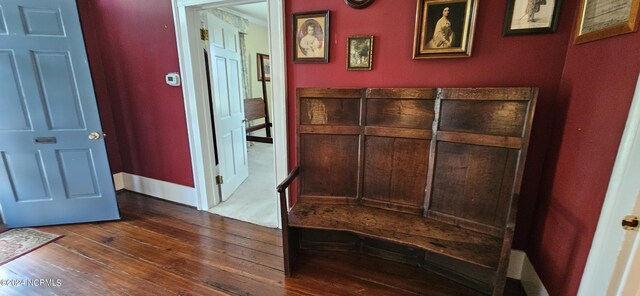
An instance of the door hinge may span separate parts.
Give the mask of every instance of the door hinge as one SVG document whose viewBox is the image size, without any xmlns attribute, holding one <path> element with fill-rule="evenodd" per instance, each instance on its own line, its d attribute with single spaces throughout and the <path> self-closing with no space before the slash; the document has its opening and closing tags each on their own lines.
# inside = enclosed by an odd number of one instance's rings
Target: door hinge
<svg viewBox="0 0 640 296">
<path fill-rule="evenodd" d="M 629 215 L 630 216 L 626 216 L 622 221 L 622 227 L 626 230 L 638 230 L 639 226 L 639 221 L 637 216 L 633 216 Z"/>
<path fill-rule="evenodd" d="M 223 184 L 223 176 L 219 175 L 218 174 L 215 178 L 215 181 L 217 185 L 219 185 Z"/>
<path fill-rule="evenodd" d="M 210 40 L 209 39 L 209 34 L 208 29 L 201 28 L 200 30 L 201 40 L 206 41 Z"/>
</svg>

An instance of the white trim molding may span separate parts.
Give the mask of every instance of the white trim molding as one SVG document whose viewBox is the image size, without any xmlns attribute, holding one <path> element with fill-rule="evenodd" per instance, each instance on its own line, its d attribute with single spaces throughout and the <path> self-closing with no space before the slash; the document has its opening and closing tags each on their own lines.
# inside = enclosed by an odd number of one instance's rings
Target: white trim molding
<svg viewBox="0 0 640 296">
<path fill-rule="evenodd" d="M 219 7 L 259 2 L 256 0 L 172 0 L 175 27 L 181 74 L 183 78 L 183 92 L 190 148 L 197 208 L 201 210 L 207 210 L 216 204 L 217 200 L 218 190 L 213 181 L 216 169 L 213 157 L 213 135 L 210 130 L 209 107 L 207 96 L 205 68 L 199 36 L 200 22 L 199 11 L 204 7 Z M 287 90 L 286 83 L 285 27 L 284 0 L 267 0 L 269 12 L 268 18 L 269 42 L 272 80 L 273 116 L 274 159 L 276 184 L 285 179 L 288 174 L 287 118 L 286 107 Z M 277 213 L 281 210 L 277 204 Z M 278 200 L 275 192 L 273 198 Z"/>
<path fill-rule="evenodd" d="M 124 180 L 123 174 L 126 174 L 122 172 L 119 173 L 113 174 L 113 176 L 114 186 L 116 191 L 125 189 Z"/>
<path fill-rule="evenodd" d="M 544 286 L 540 278 L 537 274 L 531 262 L 524 251 L 512 249 L 511 251 L 509 265 L 507 273 L 507 277 L 520 280 L 527 296 L 549 296 L 548 292 Z"/>
<path fill-rule="evenodd" d="M 118 173 L 114 175 L 114 182 L 117 174 L 121 181 L 124 189 L 135 192 L 174 202 L 195 207 L 197 203 L 196 193 L 194 188 L 186 186 L 168 182 L 145 177 L 126 173 Z"/>
</svg>

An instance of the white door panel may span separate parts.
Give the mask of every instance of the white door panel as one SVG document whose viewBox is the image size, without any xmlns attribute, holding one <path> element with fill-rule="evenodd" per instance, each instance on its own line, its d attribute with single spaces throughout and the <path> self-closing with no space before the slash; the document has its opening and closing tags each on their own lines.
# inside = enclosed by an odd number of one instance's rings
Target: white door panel
<svg viewBox="0 0 640 296">
<path fill-rule="evenodd" d="M 242 83 L 241 56 L 239 50 L 239 32 L 235 28 L 214 16 L 208 15 L 208 26 L 211 37 L 209 43 L 212 74 L 215 134 L 218 145 L 220 171 L 223 178 L 223 183 L 220 187 L 222 201 L 226 200 L 240 185 L 248 176 L 248 170 L 246 136 L 244 120 L 243 89 Z"/>
</svg>

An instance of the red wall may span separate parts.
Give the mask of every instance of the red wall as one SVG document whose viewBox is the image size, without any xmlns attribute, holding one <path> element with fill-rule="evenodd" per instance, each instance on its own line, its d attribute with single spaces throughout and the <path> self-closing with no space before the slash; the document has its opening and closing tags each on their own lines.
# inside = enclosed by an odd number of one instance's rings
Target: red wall
<svg viewBox="0 0 640 296">
<path fill-rule="evenodd" d="M 640 33 L 633 33 L 579 45 L 569 45 L 558 98 L 558 118 L 544 174 L 546 178 L 542 184 L 543 191 L 540 197 L 540 204 L 535 217 L 531 241 L 533 245 L 528 252 L 550 295 L 576 295 L 599 217 L 615 159 L 640 70 Z"/>
<path fill-rule="evenodd" d="M 514 247 L 522 249 L 527 244 L 535 207 L 541 173 L 554 116 L 557 92 L 563 68 L 567 44 L 572 24 L 570 17 L 565 17 L 564 12 L 575 10 L 574 1 L 565 1 L 557 34 L 505 37 L 501 36 L 506 6 L 503 1 L 479 1 L 472 58 L 456 59 L 412 60 L 412 51 L 416 5 L 416 1 L 376 1 L 364 10 L 351 9 L 342 1 L 304 1 L 286 0 L 288 61 L 292 61 L 291 26 L 290 13 L 319 10 L 330 10 L 330 64 L 298 64 L 288 63 L 288 110 L 289 126 L 294 127 L 295 89 L 299 87 L 430 87 L 535 86 L 540 88 L 540 92 L 527 164 L 524 178 Z M 345 66 L 347 36 L 358 34 L 374 34 L 373 71 L 346 71 Z M 294 128 L 289 129 L 290 163 L 296 164 Z"/>
<path fill-rule="evenodd" d="M 96 53 L 101 57 L 108 91 L 101 96 L 109 101 L 117 132 L 122 171 L 133 174 L 193 187 L 193 180 L 183 98 L 181 88 L 166 85 L 163 78 L 167 72 L 179 72 L 178 58 L 171 4 L 170 0 L 90 0 L 80 6 L 91 5 L 90 11 L 80 10 L 84 15 L 87 11 L 92 14 L 95 32 L 99 43 L 99 51 L 93 51 L 92 64 Z M 110 157 L 116 152 L 111 146 Z"/>
<path fill-rule="evenodd" d="M 103 132 L 108 135 L 104 138 L 106 144 L 111 170 L 114 174 L 123 171 L 115 124 L 113 117 L 108 88 L 105 76 L 101 50 L 94 20 L 94 12 L 93 3 L 89 1 L 78 1 L 77 3 L 88 57 L 93 81 L 96 98 L 98 105 Z"/>
</svg>

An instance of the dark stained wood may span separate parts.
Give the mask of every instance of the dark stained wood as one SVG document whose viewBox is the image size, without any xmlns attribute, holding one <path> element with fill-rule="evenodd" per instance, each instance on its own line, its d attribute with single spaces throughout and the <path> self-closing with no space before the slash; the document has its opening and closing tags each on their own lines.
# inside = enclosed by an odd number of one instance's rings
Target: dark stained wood
<svg viewBox="0 0 640 296">
<path fill-rule="evenodd" d="M 305 98 L 300 101 L 300 124 L 304 124 L 323 125 L 327 124 L 334 125 L 359 125 L 359 121 L 360 99 L 354 99 L 318 98 L 308 99 Z"/>
<path fill-rule="evenodd" d="M 265 143 L 273 144 L 273 138 L 267 137 L 252 136 L 248 136 L 246 137 L 247 141 L 249 141 Z"/>
<path fill-rule="evenodd" d="M 65 235 L 64 237 L 1 266 L 0 271 L 4 279 L 61 279 L 61 286 L 3 286 L 0 291 L 4 295 L 275 295 L 480 295 L 479 293 L 433 273 L 409 266 L 357 254 L 335 253 L 316 254 L 311 252 L 301 253 L 294 277 L 285 278 L 281 268 L 272 268 L 257 263 L 261 260 L 247 253 L 241 258 L 226 255 L 234 248 L 251 246 L 257 252 L 268 245 L 264 241 L 281 239 L 279 231 L 225 218 L 190 208 L 124 191 L 118 193 L 119 205 L 124 217 L 123 221 L 45 227 L 41 230 Z M 505 293 L 509 295 L 525 295 L 516 281 L 506 286 L 518 294 Z M 228 245 L 210 246 L 211 240 L 226 241 Z"/>
<path fill-rule="evenodd" d="M 518 101 L 525 101 L 530 100 L 537 95 L 537 88 L 530 88 L 522 87 L 520 88 L 444 88 L 440 89 L 440 95 L 442 99 L 455 100 L 495 100 Z"/>
<path fill-rule="evenodd" d="M 509 204 L 511 197 L 518 154 L 517 150 L 454 143 L 438 142 L 434 176 L 433 191 L 429 211 L 447 215 L 453 219 L 459 218 L 461 224 L 467 227 L 473 227 L 478 224 L 496 227 L 495 235 L 502 235 L 502 230 L 505 226 Z"/>
<path fill-rule="evenodd" d="M 297 240 L 290 238 L 292 234 L 289 228 L 288 216 L 289 206 L 292 202 L 287 196 L 287 190 L 295 180 L 299 174 L 299 167 L 295 167 L 289 174 L 276 188 L 279 195 L 280 205 L 280 213 L 282 228 L 282 237 L 284 272 L 286 276 L 291 276 L 294 257 L 295 257 L 294 250 L 295 248 L 292 244 Z"/>
<path fill-rule="evenodd" d="M 397 99 L 367 99 L 367 106 L 366 124 L 369 126 L 379 126 L 398 127 L 420 129 L 430 129 L 434 118 L 434 100 Z"/>
<path fill-rule="evenodd" d="M 304 125 L 298 127 L 298 132 L 302 134 L 321 134 L 344 135 L 360 135 L 362 128 L 358 126 L 329 126 L 317 125 L 319 126 L 313 125 Z"/>
<path fill-rule="evenodd" d="M 300 155 L 301 171 L 301 195 L 356 197 L 357 193 L 358 169 L 358 151 L 359 141 L 358 136 L 342 135 L 303 135 L 300 140 L 300 147 L 305 153 Z"/>
<path fill-rule="evenodd" d="M 272 125 L 269 119 L 268 107 L 265 101 L 266 97 L 265 95 L 265 99 L 259 98 L 252 98 L 243 100 L 244 102 L 244 108 L 245 120 L 249 122 L 260 119 L 264 119 L 264 123 L 251 126 L 247 127 L 246 129 L 247 137 L 246 135 L 247 141 L 251 141 L 267 143 L 273 143 L 273 140 L 271 136 L 271 129 Z M 251 132 L 256 131 L 261 129 L 265 129 L 266 137 L 247 135 Z M 265 82 L 263 80 L 263 88 Z"/>
<path fill-rule="evenodd" d="M 343 88 L 339 89 L 331 88 L 297 88 L 296 91 L 298 97 L 303 98 L 355 98 L 359 99 L 362 95 L 362 89 L 353 89 Z"/>
<path fill-rule="evenodd" d="M 264 107 L 265 104 L 263 98 L 251 98 L 243 100 L 244 106 L 245 119 L 250 121 L 264 118 L 266 114 Z"/>
<path fill-rule="evenodd" d="M 439 130 L 443 131 L 466 132 L 487 135 L 494 135 L 516 137 L 521 137 L 523 133 L 523 129 L 525 122 L 526 110 L 528 105 L 528 101 L 510 101 L 502 100 L 498 101 L 472 100 L 442 100 L 441 107 L 441 114 L 447 114 L 439 119 Z"/>
<path fill-rule="evenodd" d="M 382 127 L 366 126 L 365 129 L 364 134 L 368 136 L 374 136 L 385 137 L 398 138 L 421 139 L 427 140 L 432 138 L 432 133 L 430 130 L 420 129 L 395 128 L 391 127 Z"/>
<path fill-rule="evenodd" d="M 289 226 L 303 228 L 349 231 L 364 236 L 445 254 L 450 257 L 490 268 L 497 268 L 502 239 L 457 227 L 453 225 L 410 214 L 401 213 L 363 206 L 337 205 L 325 205 L 310 203 L 298 202 L 289 214 Z"/>
<path fill-rule="evenodd" d="M 537 93 L 535 88 L 378 89 L 313 89 L 298 89 L 297 137 L 300 174 L 299 200 L 290 212 L 287 232 L 296 234 L 299 244 L 293 243 L 294 248 L 305 245 L 353 249 L 353 245 L 332 242 L 328 245 L 311 237 L 321 232 L 310 232 L 306 229 L 320 229 L 328 231 L 346 231 L 364 238 L 354 238 L 357 251 L 375 256 L 418 265 L 426 259 L 419 252 L 431 252 L 438 261 L 434 263 L 433 270 L 484 292 L 500 295 L 504 287 L 506 270 L 515 220 L 515 212 Z M 492 240 L 491 248 L 479 252 L 468 242 L 487 237 Z M 464 232 L 466 241 L 455 241 L 450 244 L 430 240 L 454 237 Z M 422 232 L 416 236 L 406 228 Z"/>
<path fill-rule="evenodd" d="M 432 88 L 369 88 L 365 90 L 365 98 L 374 98 L 397 99 L 422 99 L 431 100 L 435 99 L 436 95 L 436 89 Z"/>
<path fill-rule="evenodd" d="M 417 210 L 416 213 L 420 214 L 424 204 L 424 190 L 426 181 L 430 141 L 424 140 L 367 136 L 365 142 L 364 187 L 363 198 L 374 200 L 388 204 L 399 204 L 409 206 Z"/>
<path fill-rule="evenodd" d="M 487 146 L 508 148 L 513 149 L 520 149 L 522 145 L 522 139 L 519 137 L 508 137 L 504 136 L 484 135 L 467 133 L 453 132 L 439 131 L 437 136 L 437 140 L 440 141 L 458 143 L 463 143 L 475 145 L 480 145 Z"/>
</svg>

